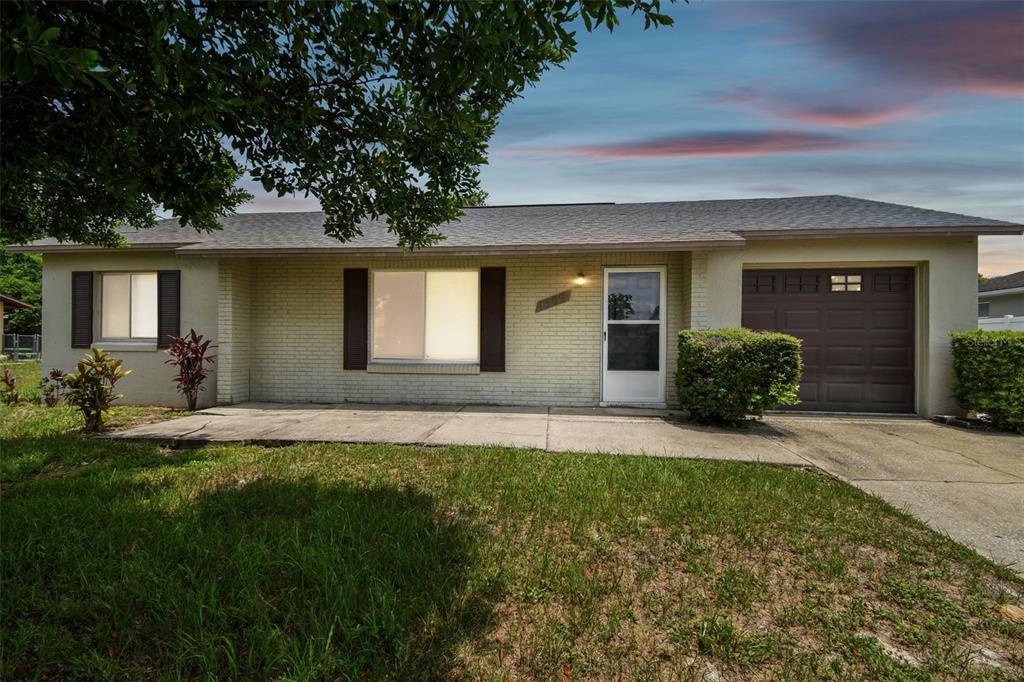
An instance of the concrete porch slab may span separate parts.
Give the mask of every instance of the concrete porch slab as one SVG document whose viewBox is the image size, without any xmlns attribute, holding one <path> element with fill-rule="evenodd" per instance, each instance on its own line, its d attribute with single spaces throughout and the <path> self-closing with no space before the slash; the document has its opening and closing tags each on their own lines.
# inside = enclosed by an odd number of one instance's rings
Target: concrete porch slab
<svg viewBox="0 0 1024 682">
<path fill-rule="evenodd" d="M 424 442 L 431 445 L 451 444 L 494 445 L 543 449 L 547 447 L 548 416 L 545 412 L 523 413 L 465 411 L 455 414 L 429 435 Z"/>
<path fill-rule="evenodd" d="M 717 429 L 657 418 L 593 417 L 552 417 L 549 424 L 547 449 L 554 451 L 577 452 L 606 452 L 616 454 L 641 454 L 655 456 L 751 461 L 794 466 L 805 466 L 809 463 L 766 437 L 774 431 L 764 423 L 754 423 L 744 429 Z"/>
</svg>

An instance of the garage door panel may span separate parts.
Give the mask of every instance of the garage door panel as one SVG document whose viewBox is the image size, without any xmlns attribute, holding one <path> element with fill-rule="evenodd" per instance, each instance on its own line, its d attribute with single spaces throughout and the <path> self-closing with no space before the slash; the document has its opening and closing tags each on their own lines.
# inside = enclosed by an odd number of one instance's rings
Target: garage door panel
<svg viewBox="0 0 1024 682">
<path fill-rule="evenodd" d="M 912 366 L 913 350 L 911 346 L 901 346 L 897 347 L 887 346 L 876 346 L 871 349 L 870 359 L 870 363 L 873 368 L 892 368 L 903 369 Z"/>
<path fill-rule="evenodd" d="M 874 330 L 891 330 L 904 331 L 910 328 L 912 324 L 912 319 L 905 308 L 896 309 L 884 308 L 876 308 L 871 311 L 871 321 L 870 328 Z"/>
<path fill-rule="evenodd" d="M 787 330 L 811 332 L 815 332 L 821 330 L 821 316 L 820 311 L 815 309 L 805 310 L 786 310 L 782 312 L 783 322 L 782 327 Z"/>
<path fill-rule="evenodd" d="M 827 328 L 834 330 L 860 330 L 864 329 L 866 323 L 867 315 L 866 311 L 862 309 L 840 309 L 826 311 Z"/>
<path fill-rule="evenodd" d="M 837 269 L 744 271 L 743 324 L 752 329 L 786 332 L 802 339 L 804 373 L 799 392 L 801 404 L 794 409 L 833 411 L 912 412 L 914 408 L 914 281 L 912 268 L 841 268 Z"/>
<path fill-rule="evenodd" d="M 775 310 L 744 310 L 742 314 L 742 325 L 747 328 L 752 329 L 773 329 L 777 326 Z"/>
<path fill-rule="evenodd" d="M 872 403 L 893 405 L 894 406 L 901 406 L 912 400 L 912 391 L 910 386 L 904 381 L 897 383 L 881 383 L 879 382 L 870 384 L 870 390 L 869 399 Z"/>
<path fill-rule="evenodd" d="M 819 348 L 813 345 L 809 346 L 806 342 L 802 345 L 802 357 L 805 368 L 809 367 L 816 368 L 820 366 L 820 357 Z"/>
<path fill-rule="evenodd" d="M 864 402 L 864 384 L 859 381 L 831 381 L 826 383 L 826 401 L 839 404 L 850 403 L 860 403 Z"/>
<path fill-rule="evenodd" d="M 832 370 L 839 369 L 850 369 L 857 370 L 867 363 L 868 349 L 865 345 L 854 345 L 850 346 L 829 346 L 827 350 L 827 356 L 826 369 Z"/>
<path fill-rule="evenodd" d="M 815 402 L 819 400 L 820 386 L 817 381 L 810 382 L 802 381 L 799 386 L 798 397 L 801 402 Z"/>
</svg>

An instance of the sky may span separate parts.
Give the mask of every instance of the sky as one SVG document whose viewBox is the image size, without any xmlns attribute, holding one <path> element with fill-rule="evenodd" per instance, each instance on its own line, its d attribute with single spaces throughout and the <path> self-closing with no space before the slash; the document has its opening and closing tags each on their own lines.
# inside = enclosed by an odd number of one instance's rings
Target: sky
<svg viewBox="0 0 1024 682">
<path fill-rule="evenodd" d="M 491 204 L 657 201 L 842 194 L 1024 223 L 1024 1 L 807 2 L 695 0 L 689 4 L 666 5 L 674 26 L 644 31 L 641 19 L 624 15 L 616 31 L 579 32 L 579 51 L 564 68 L 551 70 L 503 113 L 481 176 Z M 988 277 L 1024 269 L 1024 236 L 981 238 L 978 269 Z M 257 187 L 248 187 L 257 196 L 243 211 L 316 209 L 315 199 L 268 196 Z"/>
</svg>

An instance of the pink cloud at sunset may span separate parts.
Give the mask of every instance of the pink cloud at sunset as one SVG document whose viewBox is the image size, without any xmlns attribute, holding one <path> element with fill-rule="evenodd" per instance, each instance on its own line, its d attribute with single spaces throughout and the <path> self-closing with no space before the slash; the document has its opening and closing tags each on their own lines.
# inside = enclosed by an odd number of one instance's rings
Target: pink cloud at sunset
<svg viewBox="0 0 1024 682">
<path fill-rule="evenodd" d="M 503 154 L 522 156 L 575 156 L 614 159 L 680 158 L 685 157 L 755 157 L 773 155 L 841 152 L 869 149 L 879 146 L 830 134 L 787 131 L 757 131 L 753 132 L 724 132 L 677 135 L 652 139 L 608 144 L 501 150 Z"/>
<path fill-rule="evenodd" d="M 772 112 L 789 120 L 815 125 L 849 128 L 861 128 L 912 117 L 921 113 L 920 107 L 914 105 L 869 107 L 834 105 L 822 105 L 802 107 L 798 106 L 778 107 Z"/>
<path fill-rule="evenodd" d="M 837 7 L 829 12 L 807 12 L 805 7 L 792 15 L 798 24 L 803 24 L 810 40 L 824 46 L 842 60 L 871 66 L 879 75 L 896 78 L 909 85 L 944 91 L 1011 97 L 1024 97 L 1024 2 L 931 3 L 913 2 L 909 3 L 868 3 Z"/>
<path fill-rule="evenodd" d="M 812 125 L 845 128 L 862 128 L 927 114 L 924 107 L 916 103 L 898 103 L 885 98 L 872 102 L 870 94 L 861 95 L 855 103 L 846 95 L 838 95 L 831 93 L 803 93 L 782 92 L 769 94 L 748 85 L 728 91 L 709 93 L 708 101 L 713 104 L 747 108 L 752 111 L 795 122 Z"/>
</svg>

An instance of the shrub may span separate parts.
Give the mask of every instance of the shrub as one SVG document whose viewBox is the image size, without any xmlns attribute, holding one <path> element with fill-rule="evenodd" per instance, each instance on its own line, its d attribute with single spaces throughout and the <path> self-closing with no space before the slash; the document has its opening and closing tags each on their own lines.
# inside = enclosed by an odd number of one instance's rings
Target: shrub
<svg viewBox="0 0 1024 682">
<path fill-rule="evenodd" d="M 52 368 L 47 376 L 42 377 L 40 384 L 40 402 L 49 407 L 53 407 L 58 405 L 64 400 L 67 387 L 66 380 L 67 374 L 58 369 Z"/>
<path fill-rule="evenodd" d="M 17 384 L 16 378 L 10 368 L 5 368 L 1 377 L 0 375 L 0 383 L 2 383 L 2 387 L 0 387 L 0 394 L 2 394 L 2 402 L 7 405 L 14 405 L 18 403 L 20 399 L 16 384 Z"/>
<path fill-rule="evenodd" d="M 782 404 L 795 404 L 803 367 L 800 353 L 801 343 L 797 338 L 779 333 L 755 332 L 744 328 L 716 330 L 686 331 L 679 332 L 679 354 L 676 383 L 680 403 L 697 422 L 738 423 L 748 415 L 762 415 L 764 411 Z"/>
<path fill-rule="evenodd" d="M 187 337 L 173 337 L 172 344 L 164 351 L 171 356 L 165 363 L 174 365 L 177 369 L 178 373 L 173 380 L 178 386 L 178 391 L 185 396 L 189 411 L 195 411 L 198 392 L 203 389 L 202 384 L 207 377 L 205 364 L 214 362 L 215 356 L 208 356 L 207 353 L 211 345 L 211 340 L 206 340 L 192 328 Z"/>
<path fill-rule="evenodd" d="M 1005 429 L 1024 433 L 1024 332 L 1014 331 L 972 331 L 952 334 L 953 367 L 956 381 L 954 396 L 966 410 L 987 414 L 995 425 Z"/>
<path fill-rule="evenodd" d="M 77 363 L 76 372 L 67 374 L 65 380 L 68 389 L 67 396 L 68 402 L 78 408 L 83 414 L 86 430 L 92 432 L 102 431 L 103 425 L 103 415 L 110 410 L 111 403 L 124 396 L 114 393 L 115 386 L 119 380 L 131 374 L 131 370 L 123 370 L 122 361 L 114 358 L 101 349 L 94 348 Z"/>
</svg>

